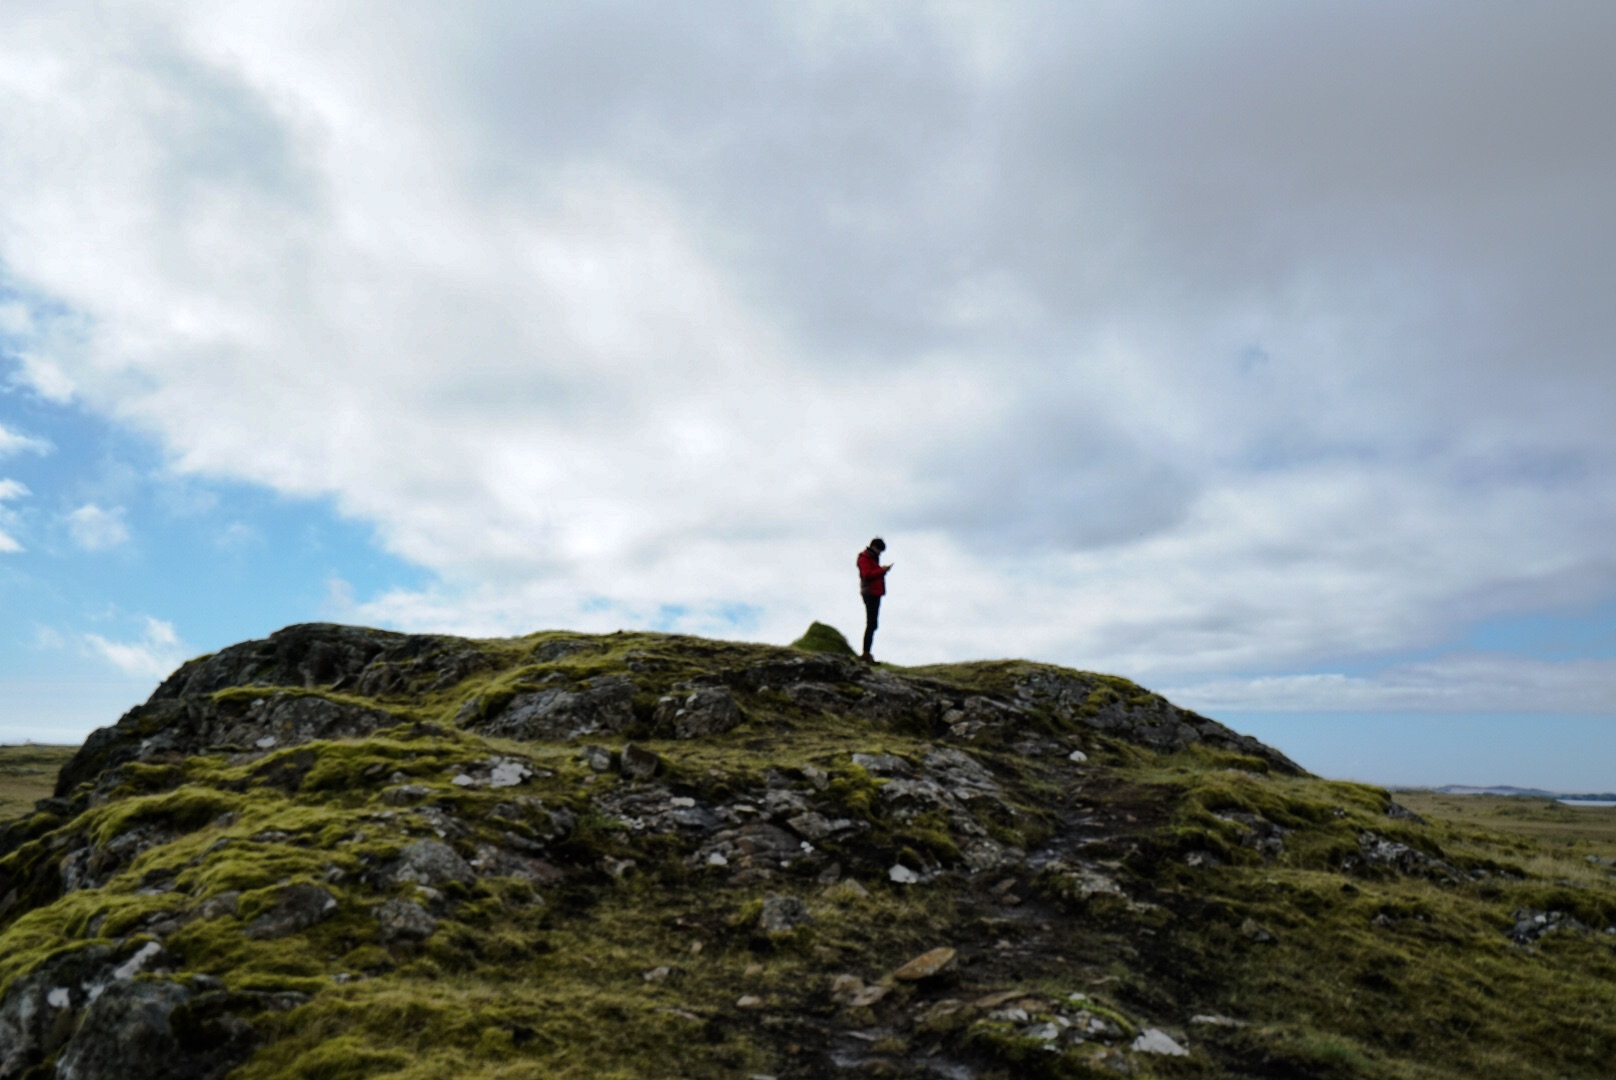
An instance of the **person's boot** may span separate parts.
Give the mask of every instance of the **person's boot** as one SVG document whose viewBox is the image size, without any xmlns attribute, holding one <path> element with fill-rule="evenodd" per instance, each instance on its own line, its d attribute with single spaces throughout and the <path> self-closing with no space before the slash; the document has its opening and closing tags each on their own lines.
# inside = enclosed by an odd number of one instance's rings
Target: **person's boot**
<svg viewBox="0 0 1616 1080">
<path fill-rule="evenodd" d="M 867 664 L 874 665 L 876 662 L 873 656 L 870 652 L 866 651 L 860 657 L 861 661 Z"/>
</svg>

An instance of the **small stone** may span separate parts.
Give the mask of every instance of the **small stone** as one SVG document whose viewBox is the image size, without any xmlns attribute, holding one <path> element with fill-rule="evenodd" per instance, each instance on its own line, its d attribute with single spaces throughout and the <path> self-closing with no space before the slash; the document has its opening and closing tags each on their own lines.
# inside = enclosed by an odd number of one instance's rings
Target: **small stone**
<svg viewBox="0 0 1616 1080">
<path fill-rule="evenodd" d="M 706 864 L 710 866 L 719 867 L 727 866 L 729 860 L 721 853 L 714 851 L 707 855 Z"/>
<path fill-rule="evenodd" d="M 268 749 L 273 747 L 278 744 L 278 739 L 274 736 L 266 736 L 255 741 L 255 746 L 260 749 Z"/>
<path fill-rule="evenodd" d="M 1067 756 L 1069 761 L 1078 764 L 1084 763 L 1088 760 L 1088 756 L 1081 750 L 1073 750 Z"/>
<path fill-rule="evenodd" d="M 863 1008 L 873 1006 L 887 996 L 891 990 L 887 987 L 877 984 L 867 986 L 852 995 L 847 1003 L 853 1008 Z"/>
<path fill-rule="evenodd" d="M 1242 934 L 1250 940 L 1258 944 L 1265 944 L 1272 943 L 1276 940 L 1274 935 L 1266 928 L 1249 916 L 1242 924 L 1240 929 Z"/>
<path fill-rule="evenodd" d="M 813 917 L 804 903 L 796 897 L 780 895 L 770 895 L 765 897 L 762 911 L 757 923 L 757 928 L 764 933 L 784 933 L 813 922 Z"/>
<path fill-rule="evenodd" d="M 892 977 L 900 981 L 916 982 L 936 976 L 953 968 L 956 960 L 957 950 L 951 947 L 938 947 L 912 959 L 892 973 Z"/>
<path fill-rule="evenodd" d="M 1239 1027 L 1244 1026 L 1244 1022 L 1216 1014 L 1201 1014 L 1191 1017 L 1189 1023 L 1196 1024 L 1229 1027 Z"/>
<path fill-rule="evenodd" d="M 667 981 L 671 974 L 672 970 L 669 966 L 660 966 L 642 973 L 642 978 L 645 982 L 652 983 L 659 983 Z"/>
<path fill-rule="evenodd" d="M 1159 1029 L 1147 1028 L 1134 1041 L 1130 1046 L 1134 1051 L 1173 1056 L 1188 1056 L 1189 1051 Z"/>
<path fill-rule="evenodd" d="M 669 799 L 669 805 L 674 808 L 686 809 L 695 807 L 695 799 L 687 796 L 676 796 Z"/>
<path fill-rule="evenodd" d="M 919 874 L 900 863 L 892 866 L 889 871 L 889 878 L 892 882 L 906 885 L 915 883 L 919 881 Z"/>
<path fill-rule="evenodd" d="M 408 844 L 401 853 L 401 864 L 393 876 L 396 882 L 438 886 L 450 882 L 470 882 L 474 876 L 472 869 L 449 845 L 438 840 L 424 839 Z"/>
<path fill-rule="evenodd" d="M 610 750 L 597 745 L 586 745 L 580 750 L 579 757 L 592 771 L 599 773 L 608 772 L 611 768 L 612 756 Z"/>
<path fill-rule="evenodd" d="M 751 963 L 744 969 L 744 976 L 750 978 L 759 976 L 765 971 L 764 966 L 760 963 Z"/>
<path fill-rule="evenodd" d="M 437 922 L 423 907 L 411 901 L 395 898 L 387 901 L 376 910 L 376 916 L 381 928 L 381 939 L 385 945 L 398 941 L 419 941 L 431 935 L 436 929 Z"/>
<path fill-rule="evenodd" d="M 827 790 L 829 785 L 829 776 L 826 771 L 811 765 L 804 765 L 801 770 L 802 774 L 817 791 L 823 792 Z"/>
<path fill-rule="evenodd" d="M 699 955 L 703 950 L 703 943 L 700 941 L 693 941 L 689 947 L 689 953 L 693 956 Z"/>
<path fill-rule="evenodd" d="M 844 973 L 834 977 L 831 986 L 831 998 L 841 1004 L 848 1004 L 852 998 L 864 989 L 864 985 L 861 979 L 849 973 Z"/>
<path fill-rule="evenodd" d="M 495 788 L 510 787 L 520 785 L 533 775 L 531 769 L 523 763 L 509 760 L 504 760 L 495 765 L 490 775 L 489 786 Z"/>
<path fill-rule="evenodd" d="M 736 1007 L 748 1010 L 755 1010 L 763 1008 L 764 1003 L 762 999 L 754 995 L 742 995 L 736 1002 Z"/>
<path fill-rule="evenodd" d="M 913 774 L 913 769 L 907 761 L 894 755 L 882 753 L 876 754 L 854 753 L 851 757 L 852 763 L 872 774 L 884 776 L 909 776 Z"/>
<path fill-rule="evenodd" d="M 626 744 L 621 752 L 620 767 L 622 774 L 633 779 L 648 780 L 655 775 L 661 764 L 661 759 L 657 754 L 643 749 L 633 744 Z"/>
</svg>

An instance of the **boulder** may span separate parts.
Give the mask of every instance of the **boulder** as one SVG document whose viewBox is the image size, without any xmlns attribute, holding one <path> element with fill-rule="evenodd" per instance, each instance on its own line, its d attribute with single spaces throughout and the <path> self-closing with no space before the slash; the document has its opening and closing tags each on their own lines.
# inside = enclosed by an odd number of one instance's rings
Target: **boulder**
<svg viewBox="0 0 1616 1080">
<path fill-rule="evenodd" d="M 405 884 L 412 883 L 437 887 L 453 882 L 471 882 L 475 875 L 471 868 L 452 847 L 438 840 L 424 839 L 408 844 L 400 854 L 399 862 L 391 877 L 395 883 Z"/>
</svg>

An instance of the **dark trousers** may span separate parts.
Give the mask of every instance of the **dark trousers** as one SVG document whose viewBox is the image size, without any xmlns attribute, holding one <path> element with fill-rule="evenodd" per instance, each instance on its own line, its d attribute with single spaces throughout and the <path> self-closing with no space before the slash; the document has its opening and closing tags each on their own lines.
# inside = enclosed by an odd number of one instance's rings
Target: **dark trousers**
<svg viewBox="0 0 1616 1080">
<path fill-rule="evenodd" d="M 862 596 L 866 612 L 866 622 L 863 640 L 863 654 L 867 656 L 871 653 L 874 635 L 878 626 L 879 611 L 882 597 L 877 595 L 867 595 Z"/>
</svg>

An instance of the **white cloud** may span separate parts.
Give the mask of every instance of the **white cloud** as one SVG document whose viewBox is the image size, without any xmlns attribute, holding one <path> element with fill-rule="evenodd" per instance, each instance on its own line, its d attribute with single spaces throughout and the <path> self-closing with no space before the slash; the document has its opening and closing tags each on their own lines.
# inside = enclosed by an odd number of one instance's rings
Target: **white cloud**
<svg viewBox="0 0 1616 1080">
<path fill-rule="evenodd" d="M 83 634 L 83 642 L 95 653 L 127 675 L 145 677 L 161 677 L 167 675 L 184 659 L 185 649 L 171 623 L 151 617 L 145 617 L 143 633 L 134 641 L 114 641 L 97 634 Z"/>
<path fill-rule="evenodd" d="M 813 617 L 856 624 L 851 555 L 877 531 L 898 563 L 883 634 L 894 660 L 1019 653 L 1161 679 L 1314 668 L 1326 660 L 1440 645 L 1475 620 L 1616 594 L 1610 304 L 1616 150 L 1597 135 L 1597 103 L 1615 94 L 1603 9 L 1429 6 L 1386 25 L 1380 9 L 1241 6 L 1194 18 L 1156 6 L 911 7 L 865 18 L 836 5 L 621 11 L 511 4 L 397 20 L 388 5 L 216 4 L 193 9 L 125 4 L 94 19 L 0 14 L 1 256 L 9 272 L 86 316 L 26 377 L 158 436 L 178 469 L 326 496 L 440 581 L 358 604 L 361 617 L 413 627 L 493 631 L 644 624 L 678 604 L 681 629 L 724 629 L 728 604 L 756 605 L 755 635 L 786 641 Z"/>
<path fill-rule="evenodd" d="M 1616 697 L 1616 659 L 1551 661 L 1502 654 L 1453 656 L 1430 662 L 1394 666 L 1369 676 L 1323 673 L 1212 680 L 1163 690 L 1172 700 L 1201 711 L 1354 712 L 1396 712 L 1482 714 L 1497 713 L 1554 713 L 1610 716 Z"/>
<path fill-rule="evenodd" d="M 65 404 L 73 399 L 74 388 L 72 381 L 57 364 L 46 358 L 31 352 L 17 354 L 18 369 L 11 378 L 12 383 L 26 388 L 52 403 Z"/>
<path fill-rule="evenodd" d="M 49 452 L 50 444 L 43 440 L 25 435 L 11 430 L 0 423 L 0 458 L 26 452 L 41 454 Z"/>
<path fill-rule="evenodd" d="M 76 544 L 85 551 L 96 552 L 107 550 L 127 543 L 130 535 L 124 520 L 125 513 L 122 507 L 106 509 L 93 504 L 87 504 L 67 514 L 65 519 L 71 536 Z"/>
<path fill-rule="evenodd" d="M 15 480 L 7 478 L 0 478 L 0 554 L 18 553 L 24 550 L 20 542 L 6 532 L 4 527 L 14 521 L 15 515 L 6 509 L 4 503 L 27 496 L 29 492 L 26 486 Z"/>
</svg>

